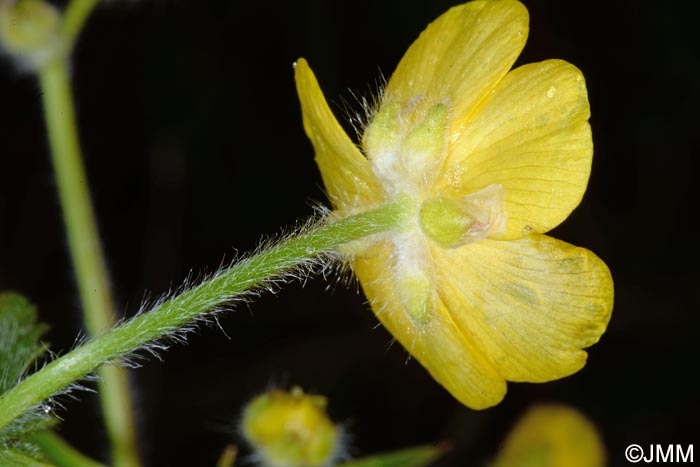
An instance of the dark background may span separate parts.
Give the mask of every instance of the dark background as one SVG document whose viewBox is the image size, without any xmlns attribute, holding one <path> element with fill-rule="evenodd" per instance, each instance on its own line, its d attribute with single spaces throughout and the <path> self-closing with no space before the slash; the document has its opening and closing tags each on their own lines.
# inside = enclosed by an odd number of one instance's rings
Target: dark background
<svg viewBox="0 0 700 467">
<path fill-rule="evenodd" d="M 600 343 L 590 349 L 588 365 L 576 375 L 549 384 L 511 384 L 505 402 L 481 413 L 462 407 L 423 370 L 380 326 L 356 288 L 328 287 L 322 279 L 295 284 L 219 318 L 227 337 L 216 327 L 200 329 L 185 346 L 176 345 L 163 357 L 134 372 L 141 443 L 149 466 L 212 465 L 227 441 L 239 441 L 235 421 L 244 402 L 270 385 L 295 385 L 329 396 L 331 417 L 345 424 L 355 455 L 450 439 L 454 450 L 440 465 L 483 465 L 496 451 L 508 429 L 526 408 L 538 401 L 563 401 L 587 413 L 603 433 L 611 465 L 626 465 L 622 454 L 629 443 L 697 443 L 699 430 L 697 234 L 689 228 L 698 215 L 695 193 L 700 151 L 698 77 L 700 62 L 694 15 L 675 2 L 664 8 L 659 2 L 525 0 L 531 16 L 530 38 L 518 64 L 560 57 L 581 67 L 588 82 L 596 153 L 589 188 L 582 205 L 552 235 L 595 251 L 611 268 L 616 284 L 616 303 L 609 329 Z M 358 110 L 348 89 L 368 95 L 381 71 L 388 77 L 407 47 L 424 27 L 456 1 L 338 1 L 258 2 L 182 0 L 178 1 L 108 2 L 94 13 L 77 46 L 73 66 L 78 113 L 87 168 L 119 308 L 129 316 L 137 310 L 146 291 L 155 297 L 181 282 L 190 271 L 212 271 L 225 259 L 254 247 L 263 234 L 273 234 L 311 213 L 310 204 L 324 199 L 311 147 L 303 132 L 291 65 L 298 56 L 306 56 L 340 119 L 346 103 Z M 79 301 L 72 278 L 48 156 L 37 87 L 32 77 L 17 72 L 6 58 L 0 62 L 0 289 L 15 289 L 33 300 L 52 329 L 48 336 L 55 351 L 67 351 L 80 329 Z M 88 454 L 104 459 L 106 448 L 94 394 L 82 393 L 78 402 L 67 400 L 61 432 Z"/>
</svg>

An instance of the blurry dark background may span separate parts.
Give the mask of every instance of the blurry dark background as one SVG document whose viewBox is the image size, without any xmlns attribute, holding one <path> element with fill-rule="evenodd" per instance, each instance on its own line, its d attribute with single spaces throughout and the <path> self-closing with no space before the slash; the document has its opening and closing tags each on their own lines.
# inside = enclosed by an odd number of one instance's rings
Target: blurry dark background
<svg viewBox="0 0 700 467">
<path fill-rule="evenodd" d="M 700 389 L 697 382 L 699 325 L 697 233 L 691 237 L 691 222 L 697 215 L 696 179 L 700 154 L 698 80 L 700 60 L 694 16 L 675 2 L 671 8 L 649 1 L 587 2 L 525 0 L 531 16 L 530 39 L 518 63 L 560 58 L 576 64 L 585 74 L 590 95 L 595 153 L 590 186 L 582 204 L 552 235 L 595 251 L 611 267 L 616 285 L 616 302 L 609 330 L 589 352 L 589 364 L 575 376 L 547 384 L 511 384 L 504 403 L 481 413 L 462 407 L 423 370 L 380 326 L 356 288 L 332 287 L 320 279 L 290 286 L 219 318 L 222 329 L 205 328 L 165 354 L 164 361 L 150 361 L 134 373 L 141 443 L 149 466 L 212 465 L 227 441 L 239 441 L 235 424 L 243 403 L 270 385 L 295 385 L 329 396 L 331 417 L 345 424 L 355 455 L 450 439 L 454 450 L 440 466 L 484 465 L 520 413 L 537 401 L 559 401 L 575 406 L 592 418 L 604 436 L 611 465 L 626 465 L 622 454 L 629 443 L 699 443 Z M 381 70 L 388 77 L 407 47 L 424 27 L 456 1 L 321 2 L 159 1 L 107 2 L 94 13 L 79 42 L 73 64 L 77 108 L 87 169 L 119 309 L 129 316 L 138 309 L 146 291 L 154 297 L 179 284 L 190 271 L 212 271 L 225 259 L 255 247 L 262 234 L 273 234 L 311 213 L 310 204 L 324 199 L 311 147 L 303 132 L 291 65 L 300 55 L 307 58 L 340 119 L 346 104 L 355 105 L 349 89 L 367 95 Z M 0 289 L 15 289 L 33 300 L 52 329 L 48 336 L 55 351 L 67 351 L 81 329 L 79 303 L 68 259 L 35 81 L 1 60 L 0 75 Z M 82 450 L 102 459 L 107 451 L 94 394 L 82 393 L 78 402 L 68 401 L 61 432 Z"/>
</svg>

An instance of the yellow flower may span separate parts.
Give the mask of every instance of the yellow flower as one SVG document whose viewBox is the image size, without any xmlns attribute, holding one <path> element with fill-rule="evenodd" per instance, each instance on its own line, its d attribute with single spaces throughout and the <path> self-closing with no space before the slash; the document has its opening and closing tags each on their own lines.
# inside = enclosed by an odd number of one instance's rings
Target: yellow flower
<svg viewBox="0 0 700 467">
<path fill-rule="evenodd" d="M 530 409 L 510 432 L 492 466 L 497 467 L 603 467 L 605 463 L 605 451 L 603 442 L 594 425 L 583 415 L 573 408 L 563 405 L 547 404 L 536 406 Z"/>
<path fill-rule="evenodd" d="M 331 422 L 325 411 L 327 400 L 322 396 L 305 394 L 300 388 L 295 387 L 289 392 L 275 389 L 254 398 L 244 410 L 241 428 L 246 439 L 255 449 L 263 464 L 272 467 L 322 467 L 333 463 L 342 451 L 340 430 Z"/>
<path fill-rule="evenodd" d="M 526 42 L 529 15 L 522 4 L 513 0 L 473 1 L 453 8 L 432 22 L 405 54 L 383 92 L 381 102 L 364 131 L 360 149 L 352 142 L 333 116 L 305 59 L 296 63 L 295 75 L 306 133 L 311 140 L 327 192 L 337 214 L 342 216 L 364 211 L 394 200 L 405 199 L 410 214 L 402 227 L 352 246 L 348 258 L 377 317 L 425 368 L 462 403 L 479 410 L 499 403 L 506 393 L 506 381 L 543 382 L 570 375 L 584 366 L 587 355 L 583 349 L 597 342 L 609 322 L 613 299 L 612 279 L 606 265 L 592 253 L 542 234 L 560 224 L 581 201 L 589 177 L 592 153 L 587 94 L 583 76 L 577 68 L 561 60 L 549 60 L 510 69 Z"/>
</svg>

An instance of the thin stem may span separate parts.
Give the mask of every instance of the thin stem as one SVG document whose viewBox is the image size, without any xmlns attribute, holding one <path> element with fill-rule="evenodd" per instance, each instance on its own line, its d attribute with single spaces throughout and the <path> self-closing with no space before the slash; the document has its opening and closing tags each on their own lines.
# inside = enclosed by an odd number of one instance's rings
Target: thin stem
<svg viewBox="0 0 700 467">
<path fill-rule="evenodd" d="M 78 451 L 59 436 L 51 431 L 37 432 L 32 437 L 32 441 L 37 444 L 46 458 L 58 467 L 107 467 L 96 461 L 95 461 Z"/>
<path fill-rule="evenodd" d="M 83 309 L 85 325 L 90 335 L 96 335 L 113 326 L 115 322 L 110 286 L 92 209 L 87 181 L 82 163 L 74 112 L 72 95 L 66 61 L 56 60 L 39 70 L 39 75 L 50 146 L 67 235 Z M 114 467 L 138 467 L 140 463 L 137 452 L 127 374 L 125 368 L 105 367 L 100 371 L 99 392 L 107 432 L 111 442 Z"/>
<path fill-rule="evenodd" d="M 72 45 L 81 31 L 87 19 L 92 11 L 99 2 L 99 0 L 72 0 L 65 9 L 63 17 L 62 32 L 68 43 Z"/>
<path fill-rule="evenodd" d="M 10 449 L 4 449 L 0 455 L 0 465 L 6 466 L 10 465 L 14 467 L 57 467 L 52 464 L 48 464 L 37 460 L 18 451 Z"/>
<path fill-rule="evenodd" d="M 406 205 L 402 202 L 395 202 L 381 208 L 321 226 L 306 233 L 283 241 L 222 271 L 200 284 L 158 305 L 149 312 L 139 315 L 88 342 L 49 364 L 0 396 L 0 430 L 33 406 L 94 370 L 105 362 L 114 360 L 137 349 L 154 340 L 173 333 L 189 322 L 251 290 L 281 278 L 283 273 L 301 265 L 310 263 L 316 256 L 334 249 L 343 244 L 366 236 L 395 228 L 405 221 Z"/>
<path fill-rule="evenodd" d="M 237 458 L 238 451 L 237 447 L 233 444 L 228 444 L 217 461 L 216 467 L 234 467 L 236 458 Z"/>
<path fill-rule="evenodd" d="M 353 460 L 338 464 L 337 467 L 424 467 L 432 464 L 436 460 L 445 454 L 450 448 L 449 444 L 445 443 L 441 443 L 437 445 L 425 445 L 412 447 L 383 453 Z"/>
</svg>

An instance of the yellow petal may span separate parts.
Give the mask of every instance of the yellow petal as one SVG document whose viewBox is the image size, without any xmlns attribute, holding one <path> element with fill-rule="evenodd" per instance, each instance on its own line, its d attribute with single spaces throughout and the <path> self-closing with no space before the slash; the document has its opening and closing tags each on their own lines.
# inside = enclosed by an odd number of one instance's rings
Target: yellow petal
<svg viewBox="0 0 700 467">
<path fill-rule="evenodd" d="M 438 102 L 451 104 L 450 112 L 456 115 L 465 115 L 471 112 L 477 104 L 503 77 L 509 70 L 524 46 L 528 32 L 528 12 L 521 3 L 511 0 L 471 1 L 452 8 L 431 23 L 407 51 L 390 80 L 385 91 L 385 102 L 394 102 L 404 106 L 415 106 L 414 113 L 423 116 L 425 111 Z"/>
<path fill-rule="evenodd" d="M 609 270 L 603 262 L 591 252 L 544 235 L 534 234 L 515 241 L 485 240 L 454 249 L 431 248 L 436 274 L 437 290 L 459 328 L 491 362 L 501 376 L 510 381 L 543 382 L 570 375 L 584 366 L 587 354 L 582 349 L 596 343 L 608 325 L 613 302 L 613 285 Z"/>
<path fill-rule="evenodd" d="M 315 149 L 315 158 L 320 170 L 327 193 L 334 207 L 344 214 L 349 214 L 361 207 L 367 208 L 380 199 L 381 190 L 367 160 L 353 143 L 335 118 L 324 97 L 313 73 L 304 59 L 299 59 L 295 65 L 295 78 L 302 109 L 304 128 Z"/>
<path fill-rule="evenodd" d="M 557 59 L 525 65 L 509 73 L 474 115 L 468 119 L 461 134 L 454 136 L 449 152 L 442 187 L 464 195 L 494 184 L 504 185 L 505 193 L 505 207 L 508 220 L 506 231 L 500 238 L 518 238 L 532 231 L 544 233 L 561 223 L 580 202 L 589 179 L 593 150 L 590 128 L 587 121 L 590 114 L 584 78 L 579 70 L 569 63 Z"/>
<path fill-rule="evenodd" d="M 444 304 L 437 300 L 432 300 L 430 309 L 425 312 L 431 315 L 417 320 L 410 317 L 400 299 L 401 294 L 397 287 L 402 286 L 394 280 L 396 269 L 400 268 L 392 254 L 393 247 L 389 241 L 383 241 L 376 250 L 377 256 L 356 258 L 353 267 L 376 315 L 383 324 L 404 347 L 429 371 L 431 375 L 462 403 L 474 409 L 483 409 L 499 403 L 505 395 L 506 383 L 457 328 Z"/>
</svg>

